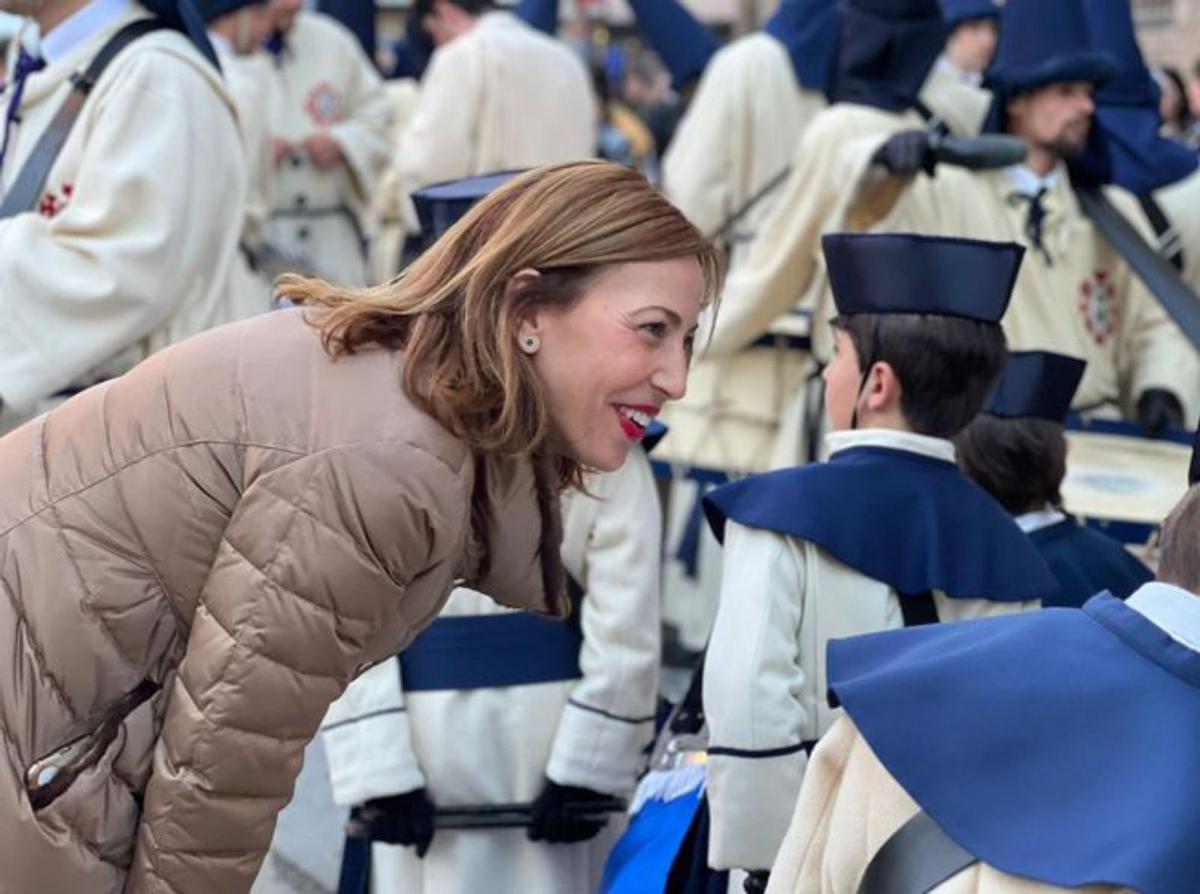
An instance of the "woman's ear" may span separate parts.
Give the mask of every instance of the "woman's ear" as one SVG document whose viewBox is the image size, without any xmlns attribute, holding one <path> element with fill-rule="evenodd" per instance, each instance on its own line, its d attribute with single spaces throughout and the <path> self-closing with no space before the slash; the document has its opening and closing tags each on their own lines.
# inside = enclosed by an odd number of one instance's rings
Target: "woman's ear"
<svg viewBox="0 0 1200 894">
<path fill-rule="evenodd" d="M 540 271 L 530 268 L 524 268 L 511 276 L 505 286 L 505 304 L 510 307 L 520 304 L 520 295 L 533 286 L 541 277 Z M 526 339 L 530 337 L 540 337 L 541 325 L 539 307 L 535 305 L 518 310 L 517 333 L 519 339 Z"/>
</svg>

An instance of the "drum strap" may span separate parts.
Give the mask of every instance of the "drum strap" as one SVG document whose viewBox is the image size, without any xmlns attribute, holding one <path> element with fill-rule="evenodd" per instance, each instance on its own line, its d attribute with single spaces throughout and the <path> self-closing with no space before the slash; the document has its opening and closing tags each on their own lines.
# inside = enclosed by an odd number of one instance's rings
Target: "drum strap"
<svg viewBox="0 0 1200 894">
<path fill-rule="evenodd" d="M 1138 197 L 1139 204 L 1158 237 L 1158 252 L 1178 270 L 1183 271 L 1185 264 L 1184 247 L 1181 235 L 1172 225 L 1156 199 L 1150 193 Z"/>
<path fill-rule="evenodd" d="M 140 19 L 123 27 L 104 45 L 83 74 L 73 76 L 73 88 L 58 109 L 50 124 L 42 134 L 17 176 L 11 188 L 0 204 L 0 220 L 31 211 L 41 195 L 51 169 L 67 140 L 90 92 L 113 59 L 135 39 L 166 26 L 160 19 Z"/>
<path fill-rule="evenodd" d="M 923 592 L 910 594 L 898 594 L 905 628 L 938 623 L 939 620 L 933 598 L 932 592 L 927 590 Z"/>
<path fill-rule="evenodd" d="M 924 894 L 978 861 L 976 857 L 965 850 L 948 836 L 926 812 L 920 811 L 893 835 L 875 855 L 868 866 L 859 889 L 859 894 Z"/>
</svg>

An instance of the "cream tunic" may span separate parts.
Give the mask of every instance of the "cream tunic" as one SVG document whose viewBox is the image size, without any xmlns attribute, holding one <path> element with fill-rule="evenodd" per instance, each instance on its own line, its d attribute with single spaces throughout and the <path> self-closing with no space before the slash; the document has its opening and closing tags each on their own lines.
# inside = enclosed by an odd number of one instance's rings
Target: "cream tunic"
<svg viewBox="0 0 1200 894">
<path fill-rule="evenodd" d="M 1187 177 L 1158 191 L 1154 195 L 1172 227 L 1181 240 L 1184 254 L 1183 277 L 1193 291 L 1200 295 L 1200 170 Z"/>
<path fill-rule="evenodd" d="M 826 704 L 825 650 L 830 639 L 904 626 L 899 599 L 894 589 L 847 566 L 812 542 L 731 522 L 726 523 L 724 573 L 720 603 L 705 666 L 704 707 L 709 733 L 707 783 L 712 822 L 708 863 L 715 868 L 769 869 L 788 827 L 808 761 L 801 744 L 821 738 L 839 714 Z M 896 431 L 859 430 L 830 433 L 827 437 L 831 454 L 850 447 L 877 446 L 909 451 L 954 463 L 955 449 L 949 441 Z M 952 599 L 935 590 L 933 596 L 939 619 L 946 621 L 1012 613 L 1037 608 L 1041 602 L 995 602 L 978 599 Z"/>
<path fill-rule="evenodd" d="M 855 894 L 871 859 L 901 826 L 917 813 L 918 807 L 880 762 L 848 716 L 839 716 L 812 756 L 787 835 L 771 873 L 768 894 Z M 932 889 L 930 894 L 1046 894 L 1068 890 L 1002 872 L 979 862 Z M 1068 889 L 1077 894 L 1133 894 L 1129 889 L 1103 885 Z"/>
<path fill-rule="evenodd" d="M 564 564 L 587 588 L 582 614 L 581 679 L 492 689 L 405 692 L 396 659 L 383 663 L 356 680 L 325 718 L 325 735 L 335 800 L 348 805 L 425 786 L 436 805 L 529 802 L 538 795 L 547 776 L 557 782 L 620 795 L 631 791 L 642 751 L 652 739 L 659 647 L 659 549 L 661 526 L 652 473 L 644 454 L 637 450 L 618 473 L 593 477 L 588 486 L 595 498 L 575 493 L 564 497 Z M 529 842 L 524 829 L 437 832 L 427 857 L 419 859 L 412 848 L 376 844 L 372 850 L 372 890 L 378 894 L 425 891 L 438 894 L 596 891 L 607 853 L 621 830 L 623 819 L 614 815 L 607 828 L 593 840 L 569 846 Z M 442 616 L 489 615 L 507 611 L 482 594 L 459 588 L 444 608 Z"/>
<path fill-rule="evenodd" d="M 217 71 L 176 31 L 158 31 L 133 41 L 111 64 L 93 90 L 51 170 L 36 209 L 0 221 L 0 396 L 8 410 L 3 425 L 42 407 L 53 394 L 124 372 L 156 349 L 239 316 L 229 285 L 242 223 L 245 174 L 233 104 Z M 126 2 L 115 19 L 29 78 L 0 179 L 6 193 L 71 88 L 70 77 L 86 68 L 103 44 L 123 26 L 147 14 L 139 4 Z"/>
<path fill-rule="evenodd" d="M 329 280 L 349 285 L 363 285 L 367 282 L 365 233 L 370 229 L 368 208 L 391 151 L 389 142 L 390 108 L 379 76 L 354 36 L 338 22 L 320 13 L 301 12 L 286 39 L 287 48 L 271 67 L 270 124 L 273 135 L 297 147 L 295 152 L 276 167 L 271 185 L 272 212 L 271 241 Z M 345 161 L 331 169 L 321 170 L 311 163 L 300 146 L 305 138 L 325 131 L 338 142 Z"/>
<path fill-rule="evenodd" d="M 594 155 L 597 136 L 597 108 L 585 66 L 565 45 L 531 28 L 509 12 L 492 12 L 482 15 L 473 29 L 435 50 L 421 83 L 418 105 L 395 150 L 396 189 L 404 196 L 425 185 L 466 176 L 590 157 Z M 417 232 L 415 216 L 409 216 L 409 232 Z"/>
<path fill-rule="evenodd" d="M 1003 324 L 1011 350 L 1050 350 L 1085 359 L 1088 365 L 1074 399 L 1074 408 L 1133 416 L 1136 399 L 1148 388 L 1162 388 L 1178 396 L 1184 404 L 1186 424 L 1193 425 L 1200 408 L 1200 357 L 1127 264 L 1083 214 L 1073 192 L 1065 166 L 1059 166 L 1053 187 L 1043 199 L 1047 215 L 1043 225 L 1045 252 L 1027 250 Z M 942 165 L 934 177 L 901 178 L 881 176 L 877 168 L 862 179 L 859 194 L 862 205 L 872 205 L 882 212 L 902 189 L 889 214 L 879 216 L 876 230 L 949 235 L 1030 244 L 1025 232 L 1028 203 L 1021 199 L 1013 176 L 1005 170 L 972 173 Z M 1153 238 L 1132 196 L 1112 188 L 1107 193 L 1122 212 Z M 867 159 L 879 139 L 846 148 L 848 156 Z"/>
</svg>

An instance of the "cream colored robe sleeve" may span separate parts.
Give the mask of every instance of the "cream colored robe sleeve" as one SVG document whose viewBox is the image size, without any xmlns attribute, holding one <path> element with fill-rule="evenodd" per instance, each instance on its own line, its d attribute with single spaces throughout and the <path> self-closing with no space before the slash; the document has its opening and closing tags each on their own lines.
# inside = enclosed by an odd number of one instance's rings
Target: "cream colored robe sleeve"
<svg viewBox="0 0 1200 894">
<path fill-rule="evenodd" d="M 390 159 L 391 108 L 381 79 L 368 58 L 355 43 L 345 52 L 353 61 L 349 68 L 349 76 L 341 86 L 347 109 L 346 117 L 329 128 L 329 133 L 337 140 L 347 167 L 351 174 L 358 202 L 365 208 L 370 206 L 373 195 Z"/>
<path fill-rule="evenodd" d="M 726 526 L 721 597 L 706 658 L 703 683 L 704 709 L 709 732 L 707 788 L 712 823 L 708 862 L 713 868 L 769 869 L 783 839 L 808 761 L 802 743 L 816 737 L 816 718 L 808 714 L 800 695 L 807 681 L 799 645 L 806 571 L 785 536 L 729 521 Z"/>
<path fill-rule="evenodd" d="M 92 93 L 76 126 L 88 130 L 70 201 L 52 218 L 30 211 L 0 221 L 0 400 L 24 412 L 103 362 L 151 334 L 170 319 L 198 279 L 224 274 L 241 226 L 245 173 L 231 110 L 194 66 L 167 52 L 143 50 L 116 62 Z M 178 126 L 162 126 L 165 118 Z"/>
<path fill-rule="evenodd" d="M 353 681 L 342 696 L 331 705 L 320 730 L 326 751 L 334 803 L 347 806 L 359 805 L 368 800 L 399 794 L 425 787 L 426 781 L 414 751 L 411 727 L 403 690 L 399 660 L 393 657 L 369 669 Z"/>
<path fill-rule="evenodd" d="M 771 873 L 767 894 L 855 894 L 871 859 L 903 824 L 916 814 L 918 807 L 883 766 L 848 717 L 843 716 L 831 727 L 814 752 L 787 835 Z M 931 890 L 930 894 L 1048 894 L 1066 889 L 1006 874 L 984 864 L 975 864 Z M 1070 889 L 1077 894 L 1133 894 L 1127 889 L 1101 885 Z"/>
<path fill-rule="evenodd" d="M 422 186 L 461 176 L 474 169 L 474 150 L 477 121 L 483 105 L 484 77 L 483 56 L 465 36 L 439 49 L 433 55 L 421 83 L 419 98 L 411 119 L 400 140 L 395 159 L 397 182 L 403 197 Z"/>
<path fill-rule="evenodd" d="M 632 790 L 641 751 L 652 741 L 660 647 L 661 516 L 651 466 L 642 450 L 633 450 L 620 470 L 591 478 L 587 486 L 597 499 L 573 493 L 566 508 L 564 561 L 570 561 L 573 517 L 580 503 L 597 503 L 586 533 L 583 576 L 587 588 L 581 614 L 583 641 L 580 657 L 581 680 L 571 691 L 559 722 L 547 768 L 547 777 L 561 784 L 582 786 L 605 793 L 620 794 Z"/>
</svg>

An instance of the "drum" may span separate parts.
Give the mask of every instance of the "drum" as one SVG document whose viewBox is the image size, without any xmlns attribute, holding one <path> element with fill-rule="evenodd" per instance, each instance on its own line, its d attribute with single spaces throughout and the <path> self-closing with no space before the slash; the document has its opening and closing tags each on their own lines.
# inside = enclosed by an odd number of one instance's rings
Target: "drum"
<svg viewBox="0 0 1200 894">
<path fill-rule="evenodd" d="M 1086 523 L 1135 548 L 1148 546 L 1155 531 L 1186 491 L 1192 436 L 1186 432 L 1170 432 L 1161 439 L 1146 438 L 1142 427 L 1134 423 L 1096 420 L 1085 422 L 1073 419 L 1068 421 L 1067 474 L 1061 489 L 1065 508 Z"/>
</svg>

